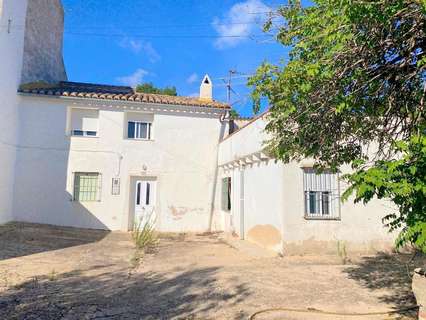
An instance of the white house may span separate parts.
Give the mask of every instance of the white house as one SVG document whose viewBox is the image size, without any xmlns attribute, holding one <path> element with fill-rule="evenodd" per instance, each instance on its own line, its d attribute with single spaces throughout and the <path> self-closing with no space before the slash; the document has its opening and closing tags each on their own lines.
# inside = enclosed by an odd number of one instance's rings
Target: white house
<svg viewBox="0 0 426 320">
<path fill-rule="evenodd" d="M 326 253 L 363 252 L 372 252 L 391 248 L 395 235 L 389 234 L 383 225 L 381 219 L 392 210 L 391 204 L 376 200 L 366 205 L 353 203 L 353 201 L 341 202 L 340 195 L 346 187 L 337 174 L 330 173 L 316 174 L 311 161 L 296 162 L 285 164 L 270 158 L 264 152 L 264 141 L 268 140 L 268 136 L 264 129 L 267 123 L 267 112 L 254 119 L 238 130 L 224 138 L 219 145 L 219 183 L 221 187 L 221 208 L 229 214 L 224 216 L 224 229 L 233 232 L 243 238 L 270 249 L 288 254 L 313 253 L 322 252 Z M 351 168 L 341 168 L 341 174 L 348 172 Z"/>
<path fill-rule="evenodd" d="M 378 201 L 368 205 L 341 204 L 339 198 L 343 186 L 335 174 L 316 175 L 309 162 L 283 164 L 263 154 L 263 141 L 268 137 L 263 129 L 267 120 L 264 114 L 236 130 L 228 118 L 229 106 L 213 100 L 211 79 L 206 75 L 201 84 L 199 98 L 174 97 L 150 94 L 140 94 L 127 87 L 68 82 L 62 58 L 63 9 L 60 0 L 0 0 L 0 55 L 2 62 L 0 68 L 0 222 L 21 221 L 80 227 L 130 231 L 136 218 L 154 214 L 157 230 L 179 232 L 216 230 L 231 232 L 270 249 L 285 253 L 336 252 L 338 245 L 354 251 L 378 250 L 389 246 L 394 238 L 382 226 L 381 219 L 388 209 Z"/>
</svg>

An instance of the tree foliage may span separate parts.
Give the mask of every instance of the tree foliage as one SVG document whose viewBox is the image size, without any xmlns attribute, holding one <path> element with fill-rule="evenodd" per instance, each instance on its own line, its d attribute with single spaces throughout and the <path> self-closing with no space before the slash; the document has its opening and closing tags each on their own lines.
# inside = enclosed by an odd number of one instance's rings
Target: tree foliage
<svg viewBox="0 0 426 320">
<path fill-rule="evenodd" d="M 426 52 L 426 1 L 422 0 L 316 0 L 314 6 L 304 7 L 294 0 L 277 10 L 277 15 L 283 18 L 284 23 L 280 25 L 276 34 L 277 41 L 290 48 L 289 60 L 277 65 L 264 62 L 249 82 L 254 88 L 255 111 L 259 110 L 261 98 L 267 98 L 270 105 L 269 123 L 267 129 L 273 138 L 268 142 L 269 149 L 278 158 L 287 162 L 305 157 L 315 158 L 317 166 L 337 170 L 342 164 L 351 163 L 358 172 L 346 178 L 353 183 L 351 190 L 357 193 L 357 200 L 369 201 L 372 195 L 393 200 L 400 212 L 394 216 L 387 217 L 391 227 L 397 225 L 414 226 L 408 220 L 419 215 L 425 216 L 424 207 L 413 206 L 407 209 L 392 192 L 398 183 L 410 183 L 415 180 L 398 179 L 386 186 L 382 186 L 389 177 L 383 173 L 391 167 L 403 176 L 409 173 L 400 165 L 401 146 L 405 144 L 404 158 L 409 157 L 412 161 L 410 168 L 421 166 L 425 153 L 412 154 L 412 147 L 424 140 L 425 132 Z M 420 193 L 409 193 L 410 203 L 418 203 Z M 264 26 L 267 31 L 274 30 L 273 19 Z M 411 186 L 418 189 L 418 183 L 425 185 L 424 177 Z M 412 216 L 406 213 L 422 209 Z M 368 184 L 369 178 L 377 182 Z M 367 185 L 371 193 L 364 192 Z"/>
<path fill-rule="evenodd" d="M 375 197 L 382 199 L 389 199 L 398 207 L 398 211 L 385 216 L 383 220 L 391 231 L 397 230 L 401 230 L 397 243 L 400 246 L 409 242 L 424 250 L 426 247 L 426 136 L 414 136 L 408 141 L 398 141 L 393 148 L 402 154 L 398 159 L 392 160 L 377 160 L 374 165 L 366 169 L 359 170 L 352 174 L 346 175 L 347 180 L 351 182 L 351 186 L 344 192 L 343 198 L 347 198 L 353 193 L 355 193 L 355 202 L 362 202 L 366 203 Z"/>
<path fill-rule="evenodd" d="M 240 115 L 238 111 L 234 109 L 231 109 L 229 112 L 231 117 L 235 119 L 238 118 L 240 118 Z"/>
<path fill-rule="evenodd" d="M 173 96 L 177 96 L 177 94 L 176 87 L 172 86 L 170 87 L 160 88 L 156 87 L 151 83 L 145 83 L 138 85 L 136 88 L 136 92 L 142 93 L 146 93 L 159 94 Z"/>
</svg>

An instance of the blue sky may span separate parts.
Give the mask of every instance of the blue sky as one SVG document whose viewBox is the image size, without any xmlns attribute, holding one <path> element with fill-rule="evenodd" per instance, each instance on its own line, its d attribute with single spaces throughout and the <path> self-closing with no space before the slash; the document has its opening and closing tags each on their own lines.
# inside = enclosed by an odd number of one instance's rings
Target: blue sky
<svg viewBox="0 0 426 320">
<path fill-rule="evenodd" d="M 262 34 L 261 27 L 267 12 L 278 6 L 277 1 L 247 0 L 238 1 L 224 0 L 164 0 L 63 0 L 65 11 L 65 25 L 64 54 L 69 80 L 74 81 L 124 85 L 134 85 L 140 82 L 152 82 L 158 86 L 176 86 L 179 95 L 188 96 L 197 95 L 202 77 L 207 73 L 212 78 L 214 85 L 214 99 L 226 102 L 226 88 L 221 78 L 226 77 L 230 68 L 242 74 L 251 74 L 262 61 L 266 60 L 274 62 L 286 57 L 288 51 L 268 36 Z M 245 85 L 246 79 L 239 75 L 235 76 L 233 88 L 237 94 L 233 94 L 231 101 L 235 109 L 247 117 L 252 114 L 252 106 L 249 95 L 250 89 Z"/>
</svg>

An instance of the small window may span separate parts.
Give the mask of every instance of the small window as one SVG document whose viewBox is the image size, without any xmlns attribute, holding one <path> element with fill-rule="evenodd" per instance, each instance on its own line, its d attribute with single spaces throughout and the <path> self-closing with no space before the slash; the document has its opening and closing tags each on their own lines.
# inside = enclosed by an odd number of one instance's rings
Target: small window
<svg viewBox="0 0 426 320">
<path fill-rule="evenodd" d="M 226 211 L 230 211 L 231 209 L 231 178 L 229 177 L 227 177 L 222 179 L 222 189 L 221 206 L 222 210 Z"/>
<path fill-rule="evenodd" d="M 86 137 L 95 137 L 98 135 L 99 117 L 99 111 L 93 109 L 71 108 L 71 120 L 70 127 L 71 125 L 70 131 L 71 135 L 75 136 Z"/>
<path fill-rule="evenodd" d="M 144 122 L 133 121 L 129 121 L 128 124 L 128 138 L 131 139 L 136 139 L 149 140 L 151 139 L 152 123 Z"/>
<path fill-rule="evenodd" d="M 95 131 L 89 131 L 77 130 L 73 130 L 72 133 L 73 136 L 88 136 L 95 137 L 97 136 L 97 132 Z"/>
<path fill-rule="evenodd" d="M 74 178 L 74 201 L 85 202 L 100 201 L 101 187 L 101 175 L 98 173 L 75 173 Z"/>
<path fill-rule="evenodd" d="M 338 178 L 337 174 L 325 171 L 327 172 L 317 173 L 313 168 L 305 168 L 303 173 L 304 191 L 305 215 L 306 218 L 316 218 L 335 219 L 340 217 L 339 208 L 340 195 L 339 193 Z"/>
</svg>

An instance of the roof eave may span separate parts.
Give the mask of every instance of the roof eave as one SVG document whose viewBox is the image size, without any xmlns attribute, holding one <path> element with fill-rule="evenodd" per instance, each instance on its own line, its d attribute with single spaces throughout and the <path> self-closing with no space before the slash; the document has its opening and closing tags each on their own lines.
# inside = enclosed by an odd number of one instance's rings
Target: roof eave
<svg viewBox="0 0 426 320">
<path fill-rule="evenodd" d="M 22 96 L 29 96 L 41 98 L 54 99 L 66 100 L 73 101 L 77 101 L 86 104 L 91 101 L 95 102 L 98 104 L 106 105 L 110 104 L 115 105 L 120 105 L 143 106 L 156 106 L 157 108 L 162 107 L 164 111 L 172 111 L 169 107 L 180 108 L 194 108 L 200 110 L 202 114 L 202 110 L 218 113 L 224 113 L 230 110 L 230 106 L 224 107 L 214 107 L 195 105 L 175 104 L 161 103 L 134 101 L 125 100 L 105 99 L 92 98 L 57 95 L 41 94 L 26 92 L 18 91 L 18 94 Z M 170 109 L 164 109 L 164 107 L 168 107 Z"/>
</svg>

